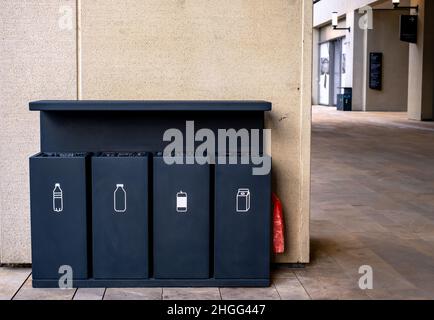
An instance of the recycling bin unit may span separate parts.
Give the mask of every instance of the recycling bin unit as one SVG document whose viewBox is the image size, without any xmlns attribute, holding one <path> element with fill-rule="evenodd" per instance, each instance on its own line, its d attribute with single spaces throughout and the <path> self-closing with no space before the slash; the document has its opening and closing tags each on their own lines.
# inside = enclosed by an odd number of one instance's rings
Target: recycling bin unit
<svg viewBox="0 0 434 320">
<path fill-rule="evenodd" d="M 32 278 L 38 280 L 58 280 L 63 273 L 61 268 L 65 267 L 71 270 L 73 279 L 85 279 L 89 276 L 88 253 L 88 221 L 89 217 L 88 204 L 88 187 L 86 177 L 86 172 L 88 168 L 88 155 L 83 153 L 40 153 L 30 158 L 31 225 L 32 257 Z"/>
<path fill-rule="evenodd" d="M 30 103 L 30 110 L 40 111 L 41 153 L 30 158 L 31 234 L 32 242 L 32 285 L 39 288 L 58 287 L 66 269 L 72 271 L 72 287 L 262 287 L 270 285 L 271 228 L 271 173 L 254 171 L 268 162 L 271 168 L 271 158 L 255 156 L 263 147 L 264 112 L 271 110 L 271 103 L 264 101 L 81 101 L 39 101 Z M 249 133 L 250 150 L 230 134 L 240 130 Z M 172 134 L 183 137 L 182 150 L 173 150 L 169 153 L 177 157 L 163 155 L 172 147 L 182 145 L 166 140 Z M 217 156 L 219 148 L 226 145 L 226 154 L 236 155 L 236 165 L 225 156 L 223 161 Z M 228 133 L 225 141 L 220 141 L 221 129 Z M 207 159 L 199 157 L 205 146 Z M 254 137 L 259 138 L 258 146 L 254 147 Z M 199 138 L 204 133 L 207 143 Z"/>
<path fill-rule="evenodd" d="M 209 261 L 210 255 L 209 251 L 210 223 L 210 165 L 186 164 L 186 157 L 178 157 L 185 164 L 166 164 L 161 154 L 153 158 L 153 244 L 154 276 L 158 279 L 206 279 L 210 277 Z"/>
<path fill-rule="evenodd" d="M 144 279 L 149 277 L 149 242 L 148 213 L 149 204 L 148 199 L 148 192 L 149 158 L 147 153 L 102 153 L 92 157 L 92 198 L 93 254 L 93 275 L 95 279 Z"/>
</svg>

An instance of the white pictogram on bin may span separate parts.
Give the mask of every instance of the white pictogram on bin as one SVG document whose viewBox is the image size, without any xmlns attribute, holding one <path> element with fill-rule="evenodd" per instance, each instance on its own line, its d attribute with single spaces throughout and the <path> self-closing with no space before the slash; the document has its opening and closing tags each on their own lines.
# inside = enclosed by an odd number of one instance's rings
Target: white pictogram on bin
<svg viewBox="0 0 434 320">
<path fill-rule="evenodd" d="M 187 204 L 188 198 L 187 199 L 187 194 L 188 193 L 181 191 L 176 194 L 176 211 L 179 212 L 187 212 L 188 206 L 188 202 Z"/>
<path fill-rule="evenodd" d="M 63 211 L 63 192 L 60 186 L 60 183 L 55 183 L 55 186 L 53 190 L 53 211 L 59 213 Z"/>
<path fill-rule="evenodd" d="M 116 184 L 116 188 L 114 192 L 114 211 L 118 213 L 122 213 L 126 212 L 127 208 L 126 191 L 124 188 L 124 184 Z"/>
<path fill-rule="evenodd" d="M 236 197 L 236 211 L 239 212 L 248 212 L 250 209 L 250 190 L 246 188 L 239 188 Z"/>
</svg>

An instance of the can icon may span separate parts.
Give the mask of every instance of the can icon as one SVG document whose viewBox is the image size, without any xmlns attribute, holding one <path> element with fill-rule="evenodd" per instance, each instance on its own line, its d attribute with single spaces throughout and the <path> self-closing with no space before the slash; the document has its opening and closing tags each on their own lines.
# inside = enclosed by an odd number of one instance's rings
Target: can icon
<svg viewBox="0 0 434 320">
<path fill-rule="evenodd" d="M 182 190 L 176 194 L 176 211 L 179 212 L 187 212 L 188 206 L 188 196 L 186 192 L 183 192 Z"/>
<path fill-rule="evenodd" d="M 236 197 L 236 211 L 239 212 L 248 212 L 250 209 L 250 190 L 246 188 L 239 188 Z"/>
</svg>

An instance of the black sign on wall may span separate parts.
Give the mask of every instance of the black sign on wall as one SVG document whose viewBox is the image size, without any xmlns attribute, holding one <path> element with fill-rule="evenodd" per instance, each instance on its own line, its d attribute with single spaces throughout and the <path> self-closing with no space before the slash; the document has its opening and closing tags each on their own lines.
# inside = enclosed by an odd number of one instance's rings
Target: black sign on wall
<svg viewBox="0 0 434 320">
<path fill-rule="evenodd" d="M 418 20 L 418 16 L 414 15 L 403 15 L 401 16 L 400 25 L 400 40 L 406 42 L 413 43 L 417 43 L 417 34 L 418 28 L 417 29 Z"/>
<path fill-rule="evenodd" d="M 369 80 L 369 88 L 375 90 L 382 90 L 382 80 L 383 58 L 383 54 L 378 52 L 373 52 L 371 53 L 370 54 L 370 70 L 369 68 L 370 73 Z"/>
</svg>

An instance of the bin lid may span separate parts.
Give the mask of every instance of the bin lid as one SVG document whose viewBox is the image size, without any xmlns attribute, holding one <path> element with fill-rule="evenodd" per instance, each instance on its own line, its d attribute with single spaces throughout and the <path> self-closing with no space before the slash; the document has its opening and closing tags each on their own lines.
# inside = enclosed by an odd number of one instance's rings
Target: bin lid
<svg viewBox="0 0 434 320">
<path fill-rule="evenodd" d="M 30 111 L 269 111 L 273 108 L 271 102 L 263 101 L 239 100 L 241 101 L 233 100 L 41 100 L 28 103 Z"/>
</svg>

